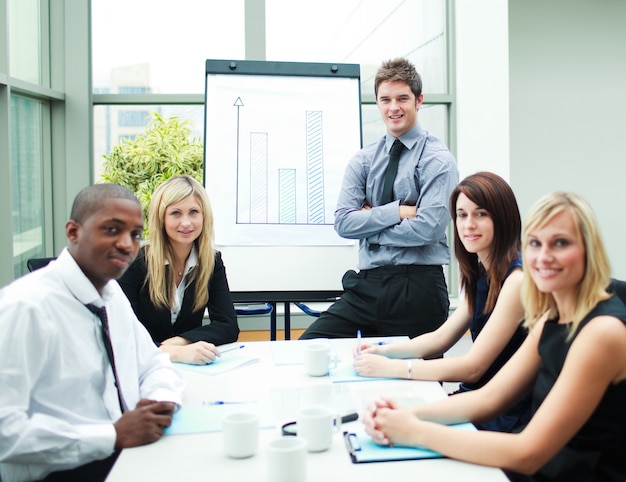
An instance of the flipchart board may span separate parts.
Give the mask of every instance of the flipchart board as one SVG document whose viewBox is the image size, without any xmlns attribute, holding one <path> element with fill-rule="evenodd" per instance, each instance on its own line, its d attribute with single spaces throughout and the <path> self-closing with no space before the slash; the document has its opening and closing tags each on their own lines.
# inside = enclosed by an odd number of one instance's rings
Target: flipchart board
<svg viewBox="0 0 626 482">
<path fill-rule="evenodd" d="M 341 290 L 341 277 L 346 270 L 357 268 L 357 242 L 339 237 L 333 228 L 334 212 L 346 164 L 361 147 L 360 67 L 355 64 L 305 63 L 228 60 L 206 60 L 205 118 L 205 185 L 211 201 L 215 219 L 215 241 L 224 258 L 231 291 L 314 290 Z"/>
</svg>

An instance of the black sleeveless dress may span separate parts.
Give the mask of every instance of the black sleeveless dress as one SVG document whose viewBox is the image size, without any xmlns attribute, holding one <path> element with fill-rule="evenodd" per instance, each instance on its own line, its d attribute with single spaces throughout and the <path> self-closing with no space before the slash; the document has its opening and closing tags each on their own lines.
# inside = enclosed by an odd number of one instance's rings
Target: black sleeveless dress
<svg viewBox="0 0 626 482">
<path fill-rule="evenodd" d="M 512 481 L 605 482 L 624 482 L 626 478 L 626 380 L 618 384 L 609 386 L 598 406 L 589 419 L 580 430 L 556 456 L 531 477 L 510 472 L 506 473 Z M 572 339 L 568 341 L 568 326 L 558 324 L 558 319 L 546 321 L 539 344 L 539 351 L 542 361 L 539 373 L 532 392 L 532 413 L 534 414 L 552 388 L 562 369 L 571 344 L 581 330 L 592 318 L 603 315 L 610 315 L 620 319 L 626 324 L 626 307 L 616 295 L 609 299 L 598 304 L 584 319 Z"/>
<path fill-rule="evenodd" d="M 506 363 L 514 354 L 524 341 L 527 335 L 527 330 L 520 323 L 508 342 L 479 380 L 473 383 L 462 382 L 455 394 L 478 389 L 487 383 Z M 477 425 L 478 429 L 505 432 L 511 432 L 517 427 L 525 425 L 530 418 L 530 395 L 526 395 L 505 411 L 493 419 Z M 478 279 L 475 300 L 475 307 L 469 328 L 472 340 L 476 340 L 489 320 L 492 312 L 485 313 L 485 309 L 489 288 L 486 271 L 482 270 L 480 278 Z M 521 253 L 517 258 L 510 263 L 502 285 L 514 269 L 522 267 Z"/>
</svg>

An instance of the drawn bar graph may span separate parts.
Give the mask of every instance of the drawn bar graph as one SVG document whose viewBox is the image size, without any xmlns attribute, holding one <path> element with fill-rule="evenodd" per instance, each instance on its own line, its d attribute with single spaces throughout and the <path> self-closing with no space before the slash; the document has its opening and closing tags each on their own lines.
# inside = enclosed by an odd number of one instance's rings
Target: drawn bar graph
<svg viewBox="0 0 626 482">
<path fill-rule="evenodd" d="M 279 224 L 292 224 L 296 223 L 296 169 L 283 169 L 278 170 L 279 180 Z"/>
<path fill-rule="evenodd" d="M 306 111 L 306 130 L 307 196 L 307 220 L 309 224 L 323 224 L 325 220 L 324 215 L 324 194 L 323 149 L 322 126 L 322 111 Z"/>
<path fill-rule="evenodd" d="M 321 225 L 326 224 L 323 136 L 323 112 L 319 110 L 305 110 L 304 115 L 304 129 L 300 151 L 303 155 L 282 159 L 270 159 L 270 132 L 249 132 L 249 159 L 243 159 L 241 165 L 237 154 L 237 187 L 236 218 L 238 224 L 298 224 Z M 243 104 L 239 97 L 235 105 L 238 109 Z"/>
<path fill-rule="evenodd" d="M 250 134 L 250 222 L 263 224 L 268 222 L 268 137 L 267 133 L 262 133 L 254 132 Z"/>
</svg>

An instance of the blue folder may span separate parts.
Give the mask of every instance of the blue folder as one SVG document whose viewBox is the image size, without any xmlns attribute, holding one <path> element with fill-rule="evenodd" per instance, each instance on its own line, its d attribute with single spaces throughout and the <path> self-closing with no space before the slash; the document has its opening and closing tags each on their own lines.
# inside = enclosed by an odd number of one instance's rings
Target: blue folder
<svg viewBox="0 0 626 482">
<path fill-rule="evenodd" d="M 164 430 L 164 435 L 173 435 L 208 432 L 218 432 L 222 430 L 222 419 L 227 413 L 244 411 L 259 414 L 259 428 L 270 428 L 275 426 L 274 419 L 270 404 L 266 402 L 226 403 L 221 404 L 202 405 L 194 406 L 182 406 L 178 411 L 174 413 L 171 426 Z"/>
<path fill-rule="evenodd" d="M 437 452 L 424 448 L 396 446 L 387 446 L 376 444 L 362 427 L 354 431 L 343 433 L 345 444 L 352 462 L 356 464 L 361 463 L 409 460 L 444 458 L 445 456 Z M 475 426 L 470 423 L 451 425 L 457 429 L 472 431 L 476 430 Z"/>
<path fill-rule="evenodd" d="M 348 361 L 340 362 L 337 367 L 329 371 L 329 377 L 333 383 L 358 382 L 388 380 L 391 378 L 383 377 L 367 377 L 359 375 L 355 369 L 352 360 Z M 419 359 L 411 359 L 418 361 Z"/>
</svg>

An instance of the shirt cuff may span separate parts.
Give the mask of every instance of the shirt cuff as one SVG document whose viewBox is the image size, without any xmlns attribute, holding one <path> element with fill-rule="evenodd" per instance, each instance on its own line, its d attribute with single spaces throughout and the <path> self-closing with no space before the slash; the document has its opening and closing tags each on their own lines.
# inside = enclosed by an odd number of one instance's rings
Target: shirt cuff
<svg viewBox="0 0 626 482">
<path fill-rule="evenodd" d="M 106 457 L 114 453 L 117 434 L 114 426 L 111 422 L 110 424 L 78 425 L 76 428 L 80 435 L 81 445 L 86 452 L 85 455 L 89 455 L 89 459 L 97 459 Z"/>
</svg>

